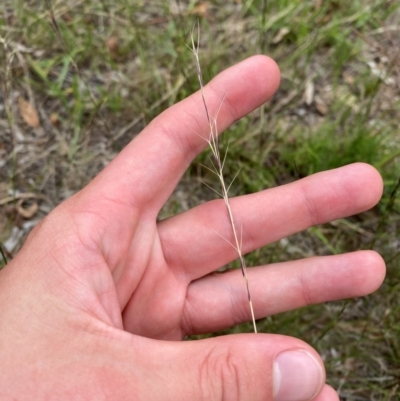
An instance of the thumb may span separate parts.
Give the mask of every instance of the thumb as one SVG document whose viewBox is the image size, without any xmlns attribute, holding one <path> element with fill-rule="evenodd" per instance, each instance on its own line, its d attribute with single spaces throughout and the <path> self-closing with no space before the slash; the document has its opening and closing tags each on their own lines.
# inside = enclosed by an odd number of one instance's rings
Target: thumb
<svg viewBox="0 0 400 401">
<path fill-rule="evenodd" d="M 322 361 L 316 352 L 300 340 L 278 335 L 252 334 L 248 335 L 233 335 L 203 340 L 177 343 L 155 341 L 146 359 L 153 367 L 149 370 L 157 376 L 157 380 L 152 380 L 152 400 L 197 401 L 304 401 L 314 399 L 322 390 L 325 380 L 325 373 Z M 332 397 L 324 398 L 324 401 L 338 400 L 331 390 Z M 160 386 L 159 392 L 156 387 Z"/>
</svg>

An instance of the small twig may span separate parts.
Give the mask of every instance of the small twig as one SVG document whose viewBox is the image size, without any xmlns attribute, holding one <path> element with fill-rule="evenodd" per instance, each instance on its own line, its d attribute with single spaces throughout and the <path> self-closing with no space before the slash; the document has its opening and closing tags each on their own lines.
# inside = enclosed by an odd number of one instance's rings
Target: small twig
<svg viewBox="0 0 400 401">
<path fill-rule="evenodd" d="M 19 194 L 15 194 L 14 196 L 9 196 L 0 200 L 0 206 L 3 206 L 9 203 L 19 200 L 35 199 L 39 199 L 43 200 L 47 202 L 51 202 L 50 201 L 46 196 L 38 194 L 32 193 L 23 193 Z"/>
<path fill-rule="evenodd" d="M 51 0 L 45 0 L 46 4 L 49 14 L 51 20 L 51 24 L 54 31 L 55 32 L 58 39 L 62 46 L 65 48 L 67 47 L 62 34 L 55 15 Z M 72 63 L 74 63 L 73 59 L 72 61 L 71 59 Z"/>
<path fill-rule="evenodd" d="M 215 118 L 211 117 L 208 108 L 204 93 L 204 87 L 199 57 L 200 28 L 198 24 L 197 27 L 197 35 L 198 41 L 196 46 L 195 44 L 193 31 L 191 36 L 192 46 L 191 50 L 195 58 L 196 67 L 201 94 L 204 107 L 209 125 L 209 139 L 205 138 L 213 155 L 214 163 L 212 163 L 221 185 L 221 194 L 220 194 L 224 201 L 228 215 L 234 239 L 234 243 L 232 245 L 236 251 L 239 260 L 243 278 L 245 282 L 248 300 L 250 309 L 254 332 L 257 333 L 257 330 L 247 274 L 245 261 L 242 252 L 242 234 L 239 238 L 235 224 L 234 217 L 230 203 L 228 192 L 230 187 L 226 187 L 223 172 L 223 168 L 226 157 L 226 153 L 222 162 L 221 159 L 218 136 L 217 117 L 222 105 L 222 101 Z"/>
</svg>

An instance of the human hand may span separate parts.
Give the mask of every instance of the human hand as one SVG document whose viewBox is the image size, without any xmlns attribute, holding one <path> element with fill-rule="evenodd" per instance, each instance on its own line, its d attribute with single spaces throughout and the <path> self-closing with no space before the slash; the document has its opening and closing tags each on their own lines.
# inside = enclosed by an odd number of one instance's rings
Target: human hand
<svg viewBox="0 0 400 401">
<path fill-rule="evenodd" d="M 138 136 L 84 189 L 59 206 L 34 229 L 20 252 L 0 274 L 0 357 L 3 363 L 0 378 L 0 400 L 58 400 L 217 401 L 248 400 L 255 401 L 338 400 L 336 393 L 326 384 L 323 363 L 315 351 L 298 339 L 270 334 L 237 335 L 187 342 L 165 340 L 180 340 L 186 335 L 214 331 L 251 319 L 241 271 L 235 270 L 219 275 L 212 272 L 236 258 L 235 250 L 223 238 L 230 239 L 231 232 L 222 200 L 212 201 L 164 221 L 157 222 L 157 215 L 191 161 L 204 148 L 208 127 L 200 95 L 196 93 L 160 115 Z M 374 206 L 381 196 L 382 182 L 378 173 L 369 165 L 355 164 L 331 171 L 323 172 L 287 185 L 230 200 L 237 222 L 243 228 L 243 251 L 247 252 L 314 225 L 361 212 Z M 367 294 L 378 288 L 384 278 L 384 263 L 377 253 L 365 251 L 348 254 L 314 258 L 247 269 L 257 318 L 315 303 Z M 279 73 L 275 63 L 267 57 L 255 56 L 223 72 L 206 86 L 205 94 L 212 116 L 225 96 L 218 120 L 219 132 L 269 99 L 278 87 Z"/>
</svg>

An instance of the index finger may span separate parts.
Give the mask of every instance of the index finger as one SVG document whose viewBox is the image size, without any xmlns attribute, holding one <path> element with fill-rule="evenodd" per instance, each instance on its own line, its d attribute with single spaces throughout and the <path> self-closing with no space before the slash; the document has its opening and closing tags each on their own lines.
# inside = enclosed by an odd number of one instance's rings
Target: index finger
<svg viewBox="0 0 400 401">
<path fill-rule="evenodd" d="M 96 178 L 90 185 L 97 197 L 114 200 L 118 203 L 124 202 L 127 206 L 138 208 L 149 207 L 157 213 L 172 192 L 181 177 L 192 161 L 208 145 L 203 138 L 208 138 L 209 126 L 200 91 L 199 91 L 168 109 L 150 123 L 141 134 L 134 139 Z M 222 132 L 228 126 L 264 103 L 274 94 L 279 84 L 279 70 L 275 62 L 268 57 L 259 55 L 245 60 L 221 73 L 205 86 L 204 94 L 209 112 L 212 117 L 218 112 L 218 132 Z"/>
</svg>

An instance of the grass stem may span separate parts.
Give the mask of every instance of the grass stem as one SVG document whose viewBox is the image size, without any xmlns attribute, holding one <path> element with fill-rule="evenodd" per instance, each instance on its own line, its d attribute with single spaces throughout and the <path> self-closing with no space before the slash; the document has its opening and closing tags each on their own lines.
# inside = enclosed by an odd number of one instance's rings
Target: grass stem
<svg viewBox="0 0 400 401">
<path fill-rule="evenodd" d="M 234 239 L 234 243 L 232 244 L 237 253 L 246 289 L 254 332 L 257 333 L 257 329 L 252 301 L 247 273 L 247 269 L 243 255 L 242 250 L 241 242 L 238 235 L 228 193 L 230 186 L 226 186 L 223 172 L 223 168 L 226 157 L 226 152 L 222 162 L 220 151 L 218 136 L 219 132 L 218 131 L 217 121 L 219 110 L 214 118 L 210 115 L 204 93 L 204 87 L 199 55 L 200 29 L 197 23 L 197 45 L 195 45 L 193 30 L 191 37 L 192 45 L 191 49 L 194 55 L 198 79 L 203 103 L 209 125 L 209 137 L 205 139 L 209 146 L 213 155 L 214 162 L 213 166 L 220 182 L 221 188 L 221 195 L 224 201 L 228 215 Z"/>
</svg>

